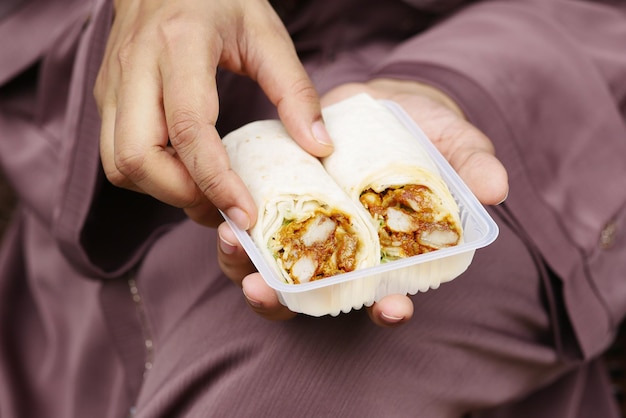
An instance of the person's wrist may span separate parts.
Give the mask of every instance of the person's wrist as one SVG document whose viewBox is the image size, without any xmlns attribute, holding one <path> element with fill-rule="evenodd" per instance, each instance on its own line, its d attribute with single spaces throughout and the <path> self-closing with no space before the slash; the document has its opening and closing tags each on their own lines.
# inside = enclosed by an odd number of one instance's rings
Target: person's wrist
<svg viewBox="0 0 626 418">
<path fill-rule="evenodd" d="M 381 78 L 368 81 L 369 86 L 375 89 L 380 88 L 398 95 L 413 94 L 423 96 L 443 105 L 455 113 L 461 118 L 466 119 L 464 113 L 458 104 L 448 95 L 436 87 L 417 81 Z"/>
</svg>

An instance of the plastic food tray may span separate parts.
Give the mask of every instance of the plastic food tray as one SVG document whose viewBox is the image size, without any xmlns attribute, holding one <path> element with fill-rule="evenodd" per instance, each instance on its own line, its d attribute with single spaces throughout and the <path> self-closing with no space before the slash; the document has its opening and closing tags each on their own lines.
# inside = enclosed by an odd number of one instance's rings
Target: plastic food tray
<svg viewBox="0 0 626 418">
<path fill-rule="evenodd" d="M 390 294 L 414 294 L 437 288 L 443 283 L 453 280 L 465 271 L 472 261 L 476 249 L 489 245 L 496 239 L 499 232 L 497 225 L 454 170 L 421 130 L 398 104 L 390 101 L 381 101 L 405 126 L 425 148 L 438 167 L 442 177 L 448 186 L 459 207 L 464 236 L 463 242 L 455 246 L 338 275 L 302 284 L 287 284 L 266 261 L 247 232 L 237 228 L 229 218 L 222 214 L 234 232 L 253 263 L 268 285 L 277 292 L 280 302 L 292 311 L 313 316 L 335 315 L 368 306 Z"/>
</svg>

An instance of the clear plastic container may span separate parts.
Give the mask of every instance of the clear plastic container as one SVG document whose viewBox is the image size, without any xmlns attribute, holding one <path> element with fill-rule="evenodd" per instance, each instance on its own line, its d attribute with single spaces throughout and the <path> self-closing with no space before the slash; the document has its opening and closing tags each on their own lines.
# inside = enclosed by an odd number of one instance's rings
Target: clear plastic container
<svg viewBox="0 0 626 418">
<path fill-rule="evenodd" d="M 459 207 L 464 236 L 463 242 L 456 246 L 442 249 L 427 253 L 302 284 L 289 284 L 284 282 L 268 264 L 247 232 L 237 228 L 227 216 L 223 215 L 264 280 L 277 292 L 280 302 L 292 311 L 313 316 L 335 315 L 368 306 L 389 294 L 414 294 L 437 288 L 443 283 L 451 281 L 463 273 L 471 263 L 476 249 L 489 245 L 496 239 L 499 232 L 497 225 L 454 170 L 421 130 L 398 104 L 388 101 L 381 101 L 409 130 L 428 152 L 439 168 L 441 176 L 448 186 Z"/>
</svg>

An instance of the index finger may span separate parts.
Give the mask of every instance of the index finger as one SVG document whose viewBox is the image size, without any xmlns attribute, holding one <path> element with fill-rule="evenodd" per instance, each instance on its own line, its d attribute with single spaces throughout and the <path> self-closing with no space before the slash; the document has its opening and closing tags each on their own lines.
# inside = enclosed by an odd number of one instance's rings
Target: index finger
<svg viewBox="0 0 626 418">
<path fill-rule="evenodd" d="M 316 156 L 321 157 L 329 155 L 333 150 L 332 141 L 325 127 L 321 112 L 320 100 L 317 90 L 299 59 L 292 41 L 287 31 L 278 17 L 272 14 L 273 27 L 269 30 L 250 31 L 258 38 L 254 41 L 262 47 L 253 49 L 247 58 L 249 62 L 253 63 L 251 76 L 257 81 L 269 99 L 277 108 L 279 115 L 287 130 L 303 149 Z M 246 22 L 253 27 L 257 22 L 253 21 Z M 264 20 L 262 28 L 267 28 L 268 23 Z"/>
<path fill-rule="evenodd" d="M 256 220 L 256 207 L 247 189 L 237 174 L 231 170 L 227 155 L 215 126 L 219 109 L 216 82 L 215 78 L 221 45 L 215 45 L 215 39 L 210 49 L 204 37 L 210 34 L 200 32 L 197 36 L 183 39 L 177 38 L 175 29 L 164 47 L 160 65 L 163 82 L 163 104 L 171 143 L 186 168 L 200 190 L 215 206 L 224 211 L 241 229 L 247 229 L 253 225 Z"/>
</svg>

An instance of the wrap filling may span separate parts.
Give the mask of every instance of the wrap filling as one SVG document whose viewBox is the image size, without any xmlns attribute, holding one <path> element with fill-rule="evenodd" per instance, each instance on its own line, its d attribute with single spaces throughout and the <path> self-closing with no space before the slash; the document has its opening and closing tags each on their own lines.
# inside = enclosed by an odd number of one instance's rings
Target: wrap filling
<svg viewBox="0 0 626 418">
<path fill-rule="evenodd" d="M 269 241 L 269 248 L 279 265 L 288 275 L 295 284 L 303 283 L 355 270 L 357 265 L 357 255 L 361 247 L 360 243 L 348 216 L 342 213 L 319 208 L 314 211 L 308 218 L 301 220 L 285 220 L 282 225 Z"/>
<path fill-rule="evenodd" d="M 364 191 L 360 197 L 360 201 L 369 212 L 378 226 L 378 231 L 381 247 L 381 261 L 385 262 L 408 257 L 459 244 L 461 231 L 452 217 L 444 211 L 440 210 L 441 205 L 440 200 L 428 187 L 420 185 L 407 185 L 402 187 L 386 189 L 379 193 L 371 189 Z"/>
</svg>

